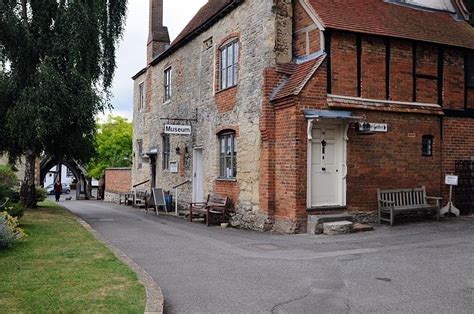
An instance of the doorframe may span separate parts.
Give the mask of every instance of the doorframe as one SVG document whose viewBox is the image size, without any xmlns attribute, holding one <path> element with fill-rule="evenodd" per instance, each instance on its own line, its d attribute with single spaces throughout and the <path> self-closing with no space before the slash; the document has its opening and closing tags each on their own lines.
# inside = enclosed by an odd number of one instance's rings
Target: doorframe
<svg viewBox="0 0 474 314">
<path fill-rule="evenodd" d="M 201 186 L 203 197 L 204 195 L 204 166 L 203 161 L 204 163 L 203 152 L 204 151 L 203 147 L 196 147 L 194 148 L 193 149 L 193 158 L 192 179 L 192 201 L 195 202 L 201 202 L 204 200 L 197 200 L 196 197 L 196 192 L 195 185 L 197 181 L 194 179 L 196 179 L 194 175 L 197 162 L 195 161 L 197 160 L 196 155 L 197 157 L 196 151 L 200 150 L 201 156 L 201 161 L 202 179 Z"/>
<path fill-rule="evenodd" d="M 342 157 L 341 166 L 343 172 L 341 176 L 342 180 L 341 184 L 342 184 L 341 190 L 342 195 L 341 200 L 341 204 L 335 206 L 345 207 L 347 204 L 347 176 L 348 172 L 347 163 L 347 142 L 349 141 L 348 134 L 350 123 L 341 119 L 308 119 L 307 122 L 307 194 L 307 208 L 316 208 L 311 204 L 313 203 L 312 196 L 312 141 L 313 139 L 312 134 L 313 128 L 315 123 L 327 124 L 342 125 Z"/>
</svg>

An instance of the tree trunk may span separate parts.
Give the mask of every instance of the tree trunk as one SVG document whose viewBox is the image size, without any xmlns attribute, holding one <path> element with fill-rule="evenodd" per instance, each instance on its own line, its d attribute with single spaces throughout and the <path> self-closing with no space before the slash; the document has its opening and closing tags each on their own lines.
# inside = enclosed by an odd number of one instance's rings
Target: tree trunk
<svg viewBox="0 0 474 314">
<path fill-rule="evenodd" d="M 25 175 L 24 180 L 21 187 L 21 202 L 28 208 L 36 208 L 37 204 L 36 196 L 35 183 L 35 173 L 36 159 L 36 155 L 30 151 L 25 154 L 26 161 L 25 164 Z"/>
</svg>

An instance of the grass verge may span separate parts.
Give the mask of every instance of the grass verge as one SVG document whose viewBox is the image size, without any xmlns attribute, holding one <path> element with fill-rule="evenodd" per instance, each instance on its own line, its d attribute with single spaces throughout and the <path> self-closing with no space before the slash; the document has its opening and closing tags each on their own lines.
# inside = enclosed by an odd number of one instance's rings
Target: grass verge
<svg viewBox="0 0 474 314">
<path fill-rule="evenodd" d="M 131 270 L 114 256 L 106 246 L 99 242 L 77 222 L 71 214 L 52 202 L 46 201 L 36 210 L 29 210 L 20 221 L 28 236 L 27 240 L 6 251 L 0 251 L 0 312 L 10 313 L 15 312 L 100 312 L 143 313 L 145 306 L 145 290 Z"/>
</svg>

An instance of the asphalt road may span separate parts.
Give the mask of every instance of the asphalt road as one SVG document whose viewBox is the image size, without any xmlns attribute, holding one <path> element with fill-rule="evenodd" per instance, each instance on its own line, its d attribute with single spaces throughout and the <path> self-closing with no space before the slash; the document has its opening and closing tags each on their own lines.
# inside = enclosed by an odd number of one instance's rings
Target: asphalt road
<svg viewBox="0 0 474 314">
<path fill-rule="evenodd" d="M 285 236 L 216 227 L 207 228 L 201 223 L 192 223 L 173 217 L 156 216 L 132 208 L 92 201 L 64 201 L 60 203 L 86 221 L 114 245 L 123 251 L 154 278 L 162 288 L 165 299 L 165 312 L 170 313 L 402 313 L 474 313 L 474 217 L 416 223 L 402 224 L 394 227 L 382 226 L 372 232 L 331 237 L 324 236 L 295 235 Z"/>
</svg>

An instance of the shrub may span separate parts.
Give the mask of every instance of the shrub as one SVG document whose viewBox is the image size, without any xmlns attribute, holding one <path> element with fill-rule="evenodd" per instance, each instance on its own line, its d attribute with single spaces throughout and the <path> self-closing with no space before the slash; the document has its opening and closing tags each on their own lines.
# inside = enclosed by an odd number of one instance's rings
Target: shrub
<svg viewBox="0 0 474 314">
<path fill-rule="evenodd" d="M 16 191 L 18 188 L 18 181 L 14 171 L 8 166 L 0 165 L 0 202 L 4 200 L 3 199 L 7 197 L 13 200 L 16 198 Z"/>
<path fill-rule="evenodd" d="M 23 217 L 26 207 L 21 203 L 14 203 L 14 204 L 5 208 L 5 211 L 11 216 L 19 219 L 19 218 Z"/>
<path fill-rule="evenodd" d="M 10 166 L 0 165 L 0 185 L 4 186 L 11 189 L 18 185 L 18 181 L 15 173 Z"/>
<path fill-rule="evenodd" d="M 0 212 L 0 249 L 5 249 L 11 247 L 15 243 L 25 238 L 26 236 L 23 230 L 19 228 L 19 224 L 17 219 L 9 215 L 5 212 Z"/>
<path fill-rule="evenodd" d="M 41 202 L 45 200 L 47 197 L 47 192 L 44 188 L 38 187 L 36 187 L 36 196 L 37 202 Z"/>
</svg>

